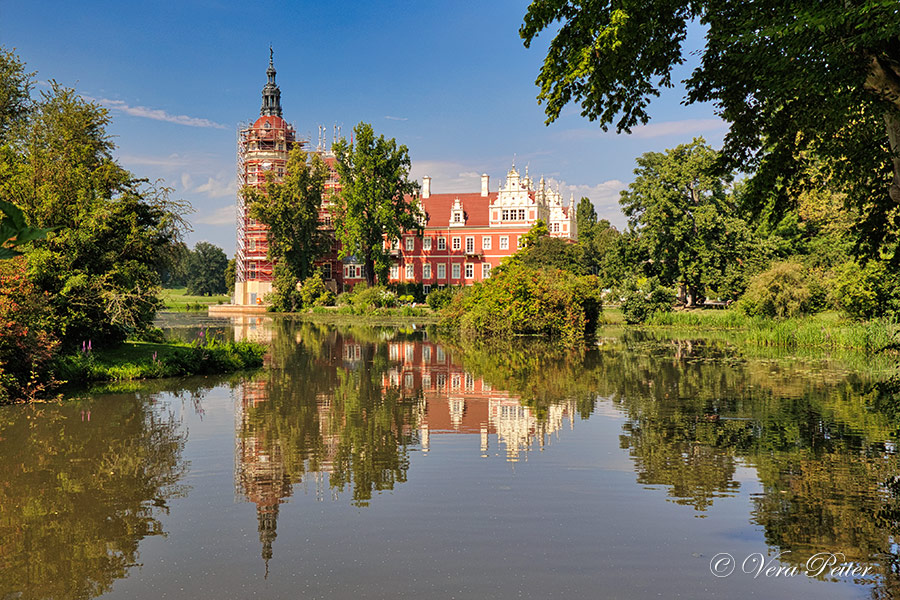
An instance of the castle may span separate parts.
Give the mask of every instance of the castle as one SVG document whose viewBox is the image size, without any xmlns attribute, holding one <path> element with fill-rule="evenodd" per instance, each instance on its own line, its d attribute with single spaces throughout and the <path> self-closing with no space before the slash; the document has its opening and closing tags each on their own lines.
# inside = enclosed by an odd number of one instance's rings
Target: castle
<svg viewBox="0 0 900 600">
<path fill-rule="evenodd" d="M 405 234 L 399 239 L 384 241 L 391 254 L 390 281 L 394 283 L 422 283 L 426 293 L 435 287 L 471 284 L 489 278 L 491 270 L 517 250 L 521 239 L 539 219 L 547 223 L 552 236 L 576 240 L 577 230 L 573 201 L 564 204 L 558 190 L 551 190 L 543 178 L 535 185 L 526 168 L 522 176 L 513 164 L 504 182 L 492 193 L 489 175 L 482 174 L 480 193 L 432 193 L 431 177 L 423 177 L 419 201 L 425 215 L 423 235 Z M 276 75 L 271 49 L 259 118 L 240 129 L 238 140 L 238 176 L 240 186 L 263 187 L 267 170 L 273 172 L 277 181 L 283 177 L 289 151 L 296 146 L 309 150 L 309 141 L 298 138 L 294 127 L 283 119 L 279 86 L 275 82 Z M 273 265 L 267 258 L 268 244 L 266 226 L 249 217 L 245 199 L 238 193 L 235 305 L 262 305 L 266 294 L 272 291 Z M 351 257 L 341 260 L 334 253 L 318 261 L 324 277 L 335 290 L 342 291 L 366 279 L 363 263 Z M 334 167 L 335 156 L 324 146 L 321 127 L 319 144 L 312 150 L 322 156 L 330 172 L 325 193 L 341 191 Z M 321 216 L 321 228 L 331 229 L 330 203 L 325 201 Z"/>
</svg>

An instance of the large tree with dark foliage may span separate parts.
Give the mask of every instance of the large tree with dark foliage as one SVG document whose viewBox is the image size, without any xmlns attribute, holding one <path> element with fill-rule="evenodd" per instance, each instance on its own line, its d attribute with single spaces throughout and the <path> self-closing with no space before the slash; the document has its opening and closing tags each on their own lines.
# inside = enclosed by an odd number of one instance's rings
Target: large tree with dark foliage
<svg viewBox="0 0 900 600">
<path fill-rule="evenodd" d="M 821 159 L 858 211 L 858 251 L 870 255 L 895 250 L 900 230 L 900 11 L 895 0 L 727 0 L 722 2 L 671 0 L 625 0 L 621 1 L 535 0 L 529 7 L 519 33 L 528 47 L 544 29 L 556 31 L 538 77 L 539 101 L 545 104 L 549 124 L 569 102 L 579 102 L 584 116 L 606 128 L 612 125 L 620 132 L 649 121 L 648 104 L 664 87 L 673 87 L 672 69 L 685 61 L 683 46 L 690 24 L 699 21 L 706 31 L 706 43 L 699 55 L 700 64 L 685 82 L 687 103 L 713 102 L 719 115 L 730 124 L 722 156 L 724 166 L 754 173 L 750 191 L 756 199 L 755 212 L 777 219 L 792 208 L 799 191 L 816 184 L 804 177 L 808 160 Z M 893 252 L 895 261 L 900 262 L 900 252 Z"/>
</svg>

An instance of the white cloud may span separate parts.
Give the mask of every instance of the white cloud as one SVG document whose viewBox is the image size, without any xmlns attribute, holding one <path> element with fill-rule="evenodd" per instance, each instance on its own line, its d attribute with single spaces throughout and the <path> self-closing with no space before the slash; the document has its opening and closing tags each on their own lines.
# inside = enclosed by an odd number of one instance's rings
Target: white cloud
<svg viewBox="0 0 900 600">
<path fill-rule="evenodd" d="M 556 189 L 558 183 L 561 195 L 566 203 L 574 197 L 574 202 L 577 204 L 581 197 L 586 197 L 590 199 L 598 215 L 598 219 L 607 219 L 622 232 L 626 224 L 626 219 L 620 208 L 619 202 L 620 192 L 626 188 L 627 184 L 619 180 L 613 179 L 593 185 L 569 185 L 552 177 L 547 180 L 547 185 L 552 189 Z"/>
<path fill-rule="evenodd" d="M 237 183 L 234 176 L 230 175 L 220 174 L 216 177 L 208 177 L 207 182 L 195 187 L 185 189 L 186 192 L 203 194 L 211 198 L 218 198 L 230 196 L 232 197 L 236 196 L 238 189 Z"/>
<path fill-rule="evenodd" d="M 410 176 L 420 182 L 423 176 L 430 176 L 432 180 L 432 193 L 459 193 L 480 192 L 480 179 L 481 173 L 474 169 L 473 165 L 450 161 L 413 161 Z"/>
<path fill-rule="evenodd" d="M 236 221 L 236 206 L 232 204 L 209 211 L 203 211 L 195 220 L 197 223 L 217 226 L 234 226 Z"/>
<path fill-rule="evenodd" d="M 85 98 L 101 104 L 112 110 L 120 111 L 131 116 L 173 123 L 192 127 L 226 129 L 226 126 L 204 118 L 199 118 L 182 115 L 173 115 L 161 109 L 157 109 L 141 106 L 132 106 L 120 100 L 115 100 L 103 98 L 92 98 L 85 96 Z"/>
<path fill-rule="evenodd" d="M 406 121 L 409 119 L 404 117 L 399 117 L 387 115 L 384 118 L 388 120 L 401 121 Z"/>
<path fill-rule="evenodd" d="M 728 124 L 723 120 L 716 118 L 708 119 L 691 119 L 652 123 L 633 127 L 630 136 L 640 139 L 647 139 L 674 136 L 691 136 L 720 131 L 727 128 Z M 604 131 L 598 127 L 593 129 L 574 129 L 561 132 L 560 136 L 566 140 L 581 140 L 617 136 L 614 130 Z"/>
</svg>

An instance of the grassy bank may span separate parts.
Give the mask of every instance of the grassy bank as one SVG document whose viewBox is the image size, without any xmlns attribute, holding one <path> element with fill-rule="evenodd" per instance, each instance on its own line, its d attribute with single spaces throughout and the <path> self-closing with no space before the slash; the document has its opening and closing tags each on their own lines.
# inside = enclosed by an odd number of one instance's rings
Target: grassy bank
<svg viewBox="0 0 900 600">
<path fill-rule="evenodd" d="M 224 304 L 230 302 L 230 295 L 201 296 L 189 295 L 186 288 L 171 288 L 162 290 L 160 297 L 163 301 L 165 310 L 181 311 L 202 310 L 206 309 L 209 305 Z"/>
<path fill-rule="evenodd" d="M 785 319 L 776 319 L 761 317 L 750 317 L 736 310 L 693 310 L 654 314 L 644 326 L 675 331 L 733 331 L 740 342 L 760 346 L 791 348 L 853 349 L 868 352 L 876 352 L 891 348 L 896 349 L 900 341 L 900 324 L 886 320 L 875 320 L 860 322 L 850 320 L 835 312 L 828 312 L 801 318 Z"/>
<path fill-rule="evenodd" d="M 427 308 L 415 307 L 382 308 L 372 309 L 363 312 L 356 310 L 349 306 L 339 307 L 317 307 L 308 312 L 285 313 L 293 318 L 309 322 L 328 324 L 341 325 L 400 326 L 411 324 L 424 325 L 436 324 L 439 319 L 438 314 Z"/>
<path fill-rule="evenodd" d="M 262 366 L 266 347 L 255 342 L 224 342 L 213 339 L 201 345 L 178 342 L 157 343 L 143 342 L 126 342 L 117 347 L 93 352 L 80 352 L 59 358 L 57 365 L 57 377 L 69 383 L 86 383 L 98 381 L 119 381 L 173 377 L 195 375 L 228 373 Z"/>
</svg>

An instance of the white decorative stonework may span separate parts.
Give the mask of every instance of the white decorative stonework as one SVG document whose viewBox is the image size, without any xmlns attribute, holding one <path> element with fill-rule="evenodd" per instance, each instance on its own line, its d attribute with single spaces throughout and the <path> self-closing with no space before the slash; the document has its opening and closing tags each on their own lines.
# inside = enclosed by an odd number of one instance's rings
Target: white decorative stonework
<svg viewBox="0 0 900 600">
<path fill-rule="evenodd" d="M 549 209 L 538 193 L 532 187 L 532 182 L 526 171 L 525 177 L 521 177 L 514 165 L 507 174 L 506 185 L 501 185 L 497 196 L 491 204 L 490 227 L 516 227 L 529 228 L 533 226 L 537 219 L 543 219 L 546 223 L 549 218 Z"/>
</svg>

